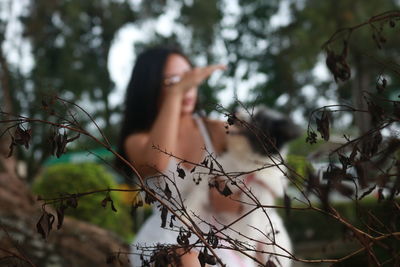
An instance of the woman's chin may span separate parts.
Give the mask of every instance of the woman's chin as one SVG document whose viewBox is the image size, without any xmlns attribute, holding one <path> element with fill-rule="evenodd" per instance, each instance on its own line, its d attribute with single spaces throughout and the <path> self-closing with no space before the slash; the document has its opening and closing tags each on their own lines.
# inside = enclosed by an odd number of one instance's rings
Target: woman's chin
<svg viewBox="0 0 400 267">
<path fill-rule="evenodd" d="M 185 98 L 182 103 L 182 106 L 181 113 L 186 114 L 192 114 L 195 108 L 196 102 L 195 98 Z"/>
<path fill-rule="evenodd" d="M 185 115 L 192 114 L 195 108 L 195 106 L 193 105 L 184 105 L 186 106 L 182 106 L 181 113 L 183 115 Z"/>
</svg>

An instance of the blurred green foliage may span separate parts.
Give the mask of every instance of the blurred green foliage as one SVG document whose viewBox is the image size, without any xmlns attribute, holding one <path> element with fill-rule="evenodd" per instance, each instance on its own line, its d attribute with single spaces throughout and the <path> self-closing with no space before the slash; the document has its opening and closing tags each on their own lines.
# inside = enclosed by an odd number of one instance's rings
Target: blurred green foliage
<svg viewBox="0 0 400 267">
<path fill-rule="evenodd" d="M 15 51 L 23 50 L 29 44 L 27 55 L 16 65 L 8 62 L 10 51 L 6 50 L 3 45 L 5 31 L 0 31 L 0 61 L 2 70 L 0 77 L 2 87 L 0 91 L 0 105 L 13 113 L 57 123 L 66 119 L 77 120 L 81 126 L 85 127 L 92 123 L 90 119 L 71 105 L 64 105 L 52 106 L 58 115 L 54 117 L 42 107 L 42 101 L 54 95 L 80 105 L 85 109 L 102 128 L 110 140 L 115 140 L 119 134 L 115 126 L 116 120 L 112 121 L 111 117 L 121 113 L 121 105 L 111 105 L 110 100 L 110 95 L 115 88 L 115 84 L 111 79 L 108 69 L 108 59 L 111 46 L 118 31 L 126 24 L 137 20 L 137 14 L 132 8 L 128 0 L 122 1 L 54 1 L 48 0 L 28 1 L 25 5 L 12 1 L 7 0 L 0 4 L 0 10 L 7 14 L 7 9 L 14 10 L 24 9 L 17 19 L 22 32 L 21 41 L 12 40 Z M 48 141 L 46 137 L 50 134 L 49 126 L 42 124 L 32 124 L 34 135 L 42 138 L 31 138 L 31 149 L 26 151 L 19 148 L 18 159 L 25 161 L 27 166 L 27 180 L 31 181 L 39 171 L 44 161 L 49 156 Z M 0 20 L 0 29 L 15 22 L 3 20 L 3 16 Z M 85 141 L 86 148 L 93 147 L 93 143 L 89 138 L 82 136 Z M 27 67 L 25 63 L 32 60 L 32 68 L 26 71 Z M 98 136 L 99 132 L 93 131 L 93 135 Z"/>
<path fill-rule="evenodd" d="M 300 137 L 290 142 L 289 147 L 289 155 L 301 156 L 306 157 L 312 152 L 318 150 L 322 145 L 326 143 L 325 141 L 324 141 L 320 138 L 317 139 L 317 143 L 313 144 L 306 143 L 305 139 L 306 141 L 307 134 L 305 134 Z"/>
<path fill-rule="evenodd" d="M 48 167 L 35 181 L 33 185 L 33 192 L 45 198 L 56 198 L 66 194 L 72 194 L 81 193 L 110 188 L 117 188 L 118 186 L 114 181 L 112 177 L 103 166 L 93 163 L 88 163 L 76 164 L 64 163 Z M 89 222 L 114 232 L 127 242 L 131 240 L 133 236 L 133 228 L 128 206 L 122 202 L 121 195 L 117 192 L 111 192 L 110 196 L 113 202 L 117 212 L 112 211 L 109 201 L 105 208 L 102 207 L 101 202 L 106 197 L 106 193 L 96 193 L 81 197 L 78 201 L 78 207 L 74 209 L 70 207 L 66 209 L 65 214 L 81 220 Z"/>
<path fill-rule="evenodd" d="M 293 170 L 295 174 L 291 174 L 296 176 L 298 175 L 301 177 L 306 177 L 308 168 L 311 168 L 311 165 L 307 160 L 305 156 L 291 155 L 291 154 L 287 156 L 286 162 L 287 166 Z"/>
<path fill-rule="evenodd" d="M 302 182 L 307 176 L 309 170 L 313 170 L 313 166 L 309 160 L 308 157 L 312 152 L 318 150 L 324 142 L 319 139 L 316 144 L 310 144 L 305 142 L 306 135 L 304 135 L 290 142 L 289 147 L 288 154 L 286 157 L 286 163 L 288 168 L 293 171 L 288 174 L 293 178 L 292 181 L 301 181 L 296 184 L 302 188 Z"/>
</svg>

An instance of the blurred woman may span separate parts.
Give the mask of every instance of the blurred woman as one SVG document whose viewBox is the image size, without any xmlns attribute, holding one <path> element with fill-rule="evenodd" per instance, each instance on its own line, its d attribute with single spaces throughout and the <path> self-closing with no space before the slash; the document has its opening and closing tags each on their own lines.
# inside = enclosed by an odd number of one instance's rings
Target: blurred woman
<svg viewBox="0 0 400 267">
<path fill-rule="evenodd" d="M 208 232 L 207 225 L 201 222 L 212 217 L 212 213 L 220 210 L 236 212 L 240 208 L 239 204 L 233 204 L 214 190 L 209 191 L 207 178 L 202 180 L 200 176 L 194 177 L 190 170 L 194 167 L 193 163 L 200 163 L 209 154 L 219 155 L 225 148 L 225 134 L 224 123 L 199 116 L 196 112 L 198 86 L 215 71 L 225 69 L 224 65 L 215 65 L 194 68 L 186 56 L 179 49 L 164 47 L 158 47 L 147 50 L 138 56 L 126 94 L 124 116 L 120 140 L 120 153 L 131 162 L 145 180 L 147 185 L 159 195 L 165 197 L 166 185 L 177 200 L 179 194 L 188 213 L 198 215 L 199 220 L 194 220 L 196 225 L 203 231 Z M 150 261 L 151 248 L 161 250 L 157 244 L 172 245 L 177 243 L 178 230 L 183 224 L 179 223 L 179 219 L 174 220 L 174 226 L 170 228 L 164 224 L 162 228 L 162 208 L 153 207 L 153 213 L 143 226 L 137 235 L 133 246 L 131 260 L 134 266 L 140 266 L 143 260 Z M 199 250 L 193 249 L 189 251 L 178 250 L 182 266 L 200 266 L 198 258 Z M 231 251 L 225 250 L 219 253 L 228 261 L 236 256 L 223 256 Z M 177 169 L 182 171 L 188 176 L 183 179 L 178 176 Z M 151 261 L 155 262 L 157 258 L 154 253 Z M 162 260 L 161 255 L 158 260 Z"/>
</svg>

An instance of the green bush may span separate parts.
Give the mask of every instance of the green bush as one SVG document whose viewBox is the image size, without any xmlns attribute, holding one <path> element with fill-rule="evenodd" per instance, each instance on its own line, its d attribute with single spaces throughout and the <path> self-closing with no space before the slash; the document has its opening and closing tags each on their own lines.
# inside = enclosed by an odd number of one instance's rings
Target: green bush
<svg viewBox="0 0 400 267">
<path fill-rule="evenodd" d="M 53 198 L 61 196 L 65 194 L 71 194 L 87 192 L 95 190 L 111 188 L 117 188 L 118 186 L 105 168 L 98 164 L 92 163 L 73 164 L 71 163 L 64 163 L 48 167 L 41 176 L 36 179 L 33 185 L 33 192 L 45 198 Z M 129 212 L 129 208 L 121 200 L 121 195 L 117 192 L 112 192 L 110 196 L 113 202 L 117 212 L 112 211 L 109 201 L 105 209 L 102 207 L 101 202 L 106 197 L 106 193 L 96 193 L 81 197 L 78 201 L 78 207 L 74 209 L 70 207 L 66 210 L 65 215 L 89 222 L 114 232 L 120 236 L 124 240 L 129 242 L 133 238 L 132 225 L 132 221 Z"/>
</svg>

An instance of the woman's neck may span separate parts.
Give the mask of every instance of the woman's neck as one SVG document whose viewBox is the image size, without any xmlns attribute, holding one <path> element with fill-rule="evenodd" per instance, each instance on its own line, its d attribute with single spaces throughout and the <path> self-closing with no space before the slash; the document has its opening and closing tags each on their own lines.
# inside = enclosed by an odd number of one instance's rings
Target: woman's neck
<svg viewBox="0 0 400 267">
<path fill-rule="evenodd" d="M 184 113 L 186 114 L 182 114 L 180 118 L 180 129 L 183 129 L 181 130 L 192 128 L 196 126 L 195 122 L 193 118 L 193 114 L 191 113 Z"/>
</svg>

